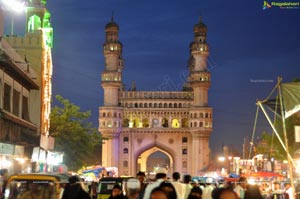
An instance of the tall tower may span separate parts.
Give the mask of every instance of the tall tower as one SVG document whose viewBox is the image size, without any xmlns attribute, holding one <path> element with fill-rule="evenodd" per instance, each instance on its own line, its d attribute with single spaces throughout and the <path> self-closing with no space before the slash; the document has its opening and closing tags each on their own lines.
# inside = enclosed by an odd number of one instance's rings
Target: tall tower
<svg viewBox="0 0 300 199">
<path fill-rule="evenodd" d="M 191 57 L 189 71 L 190 69 L 190 73 L 188 81 L 194 92 L 194 101 L 193 105 L 196 107 L 208 106 L 208 90 L 210 86 L 210 73 L 207 69 L 207 60 L 209 53 L 209 47 L 206 42 L 207 26 L 203 23 L 201 17 L 199 21 L 194 27 L 194 41 L 190 45 L 190 49 Z"/>
<path fill-rule="evenodd" d="M 99 109 L 99 116 L 103 118 L 100 123 L 99 127 L 99 131 L 103 134 L 103 137 L 107 139 L 102 147 L 102 165 L 107 166 L 113 166 L 118 167 L 118 151 L 114 149 L 118 148 L 118 137 L 120 133 L 122 124 L 121 119 L 122 112 L 121 108 L 119 104 L 119 93 L 122 87 L 122 72 L 123 68 L 122 49 L 122 43 L 120 42 L 118 37 L 119 27 L 114 21 L 113 15 L 111 21 L 106 25 L 105 30 L 106 36 L 106 40 L 103 46 L 105 61 L 105 69 L 102 73 L 101 80 L 102 86 L 104 90 L 104 106 Z"/>
<path fill-rule="evenodd" d="M 195 156 L 195 163 L 199 165 L 206 166 L 208 165 L 210 152 L 209 145 L 209 137 L 212 131 L 212 108 L 208 106 L 208 90 L 210 86 L 210 73 L 207 68 L 207 60 L 209 53 L 209 48 L 206 41 L 207 29 L 200 16 L 199 22 L 194 26 L 194 41 L 190 45 L 190 51 L 191 55 L 189 65 L 189 70 L 188 85 L 192 88 L 194 97 L 193 101 L 190 108 L 190 114 L 197 116 L 190 119 L 191 124 L 193 124 L 198 121 L 200 121 L 199 125 L 191 125 L 191 131 L 193 145 L 192 152 Z M 197 173 L 198 167 L 194 164 L 192 167 L 192 173 Z"/>
</svg>

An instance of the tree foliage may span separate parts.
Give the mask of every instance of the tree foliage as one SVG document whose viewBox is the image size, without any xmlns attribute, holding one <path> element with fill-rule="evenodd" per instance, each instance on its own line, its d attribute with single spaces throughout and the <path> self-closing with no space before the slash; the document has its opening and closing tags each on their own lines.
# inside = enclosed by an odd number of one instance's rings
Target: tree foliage
<svg viewBox="0 0 300 199">
<path fill-rule="evenodd" d="M 76 171 L 83 166 L 89 165 L 99 161 L 100 155 L 96 156 L 94 155 L 101 143 L 101 138 L 100 134 L 97 129 L 92 127 L 92 123 L 87 121 L 91 115 L 90 111 L 81 112 L 79 107 L 75 105 L 68 100 L 57 94 L 56 98 L 61 106 L 55 106 L 51 109 L 50 120 L 50 128 L 49 132 L 51 136 L 55 137 L 55 150 L 64 152 L 64 163 L 68 166 L 69 170 Z"/>
</svg>

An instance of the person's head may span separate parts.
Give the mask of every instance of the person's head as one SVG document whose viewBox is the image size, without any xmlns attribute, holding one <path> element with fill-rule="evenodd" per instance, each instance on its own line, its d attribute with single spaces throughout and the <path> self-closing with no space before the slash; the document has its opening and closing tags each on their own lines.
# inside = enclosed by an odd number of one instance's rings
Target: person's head
<svg viewBox="0 0 300 199">
<path fill-rule="evenodd" d="M 191 181 L 191 175 L 187 175 L 189 174 L 185 175 L 184 174 L 183 181 L 185 184 L 189 184 Z"/>
<path fill-rule="evenodd" d="M 169 199 L 168 196 L 168 194 L 163 190 L 159 187 L 157 187 L 153 189 L 150 195 L 150 199 Z"/>
<path fill-rule="evenodd" d="M 190 192 L 189 197 L 188 195 L 188 199 L 201 199 L 202 197 L 202 189 L 199 187 L 193 187 Z"/>
<path fill-rule="evenodd" d="M 117 185 L 113 185 L 115 186 L 113 187 L 111 195 L 114 197 L 118 196 L 123 194 L 122 189 L 122 187 L 120 185 L 116 184 Z"/>
<path fill-rule="evenodd" d="M 240 177 L 239 179 L 239 183 L 242 188 L 246 188 L 248 184 L 247 182 L 247 178 L 243 177 Z"/>
<path fill-rule="evenodd" d="M 68 180 L 70 184 L 80 183 L 78 182 L 80 182 L 80 178 L 78 176 L 74 175 L 75 176 L 71 176 Z"/>
<path fill-rule="evenodd" d="M 219 198 L 217 199 L 237 199 L 239 198 L 236 192 L 231 189 L 225 188 L 224 189 L 223 188 L 219 194 Z"/>
<path fill-rule="evenodd" d="M 139 171 L 137 174 L 137 179 L 141 182 L 139 183 L 144 183 L 146 179 L 146 177 L 145 172 L 143 172 Z"/>
<path fill-rule="evenodd" d="M 191 184 L 194 188 L 195 187 L 199 186 L 199 183 L 197 179 L 193 179 L 191 182 Z"/>
<path fill-rule="evenodd" d="M 7 178 L 8 176 L 8 169 L 1 169 L 0 172 L 0 176 L 3 178 Z"/>
<path fill-rule="evenodd" d="M 166 180 L 167 178 L 167 177 L 166 173 L 157 173 L 156 176 L 156 180 L 161 179 L 162 179 Z"/>
<path fill-rule="evenodd" d="M 167 193 L 168 197 L 168 198 L 173 199 L 177 199 L 177 196 L 175 188 L 172 184 L 173 183 L 167 182 L 162 182 L 159 187 Z"/>
<path fill-rule="evenodd" d="M 291 186 L 292 185 L 288 182 L 284 184 L 285 189 L 289 189 Z"/>
<path fill-rule="evenodd" d="M 281 186 L 280 188 L 280 183 L 278 182 L 274 182 L 274 190 L 280 190 Z"/>
<path fill-rule="evenodd" d="M 172 178 L 176 181 L 178 181 L 180 178 L 180 173 L 179 172 L 175 172 L 172 174 Z"/>
</svg>

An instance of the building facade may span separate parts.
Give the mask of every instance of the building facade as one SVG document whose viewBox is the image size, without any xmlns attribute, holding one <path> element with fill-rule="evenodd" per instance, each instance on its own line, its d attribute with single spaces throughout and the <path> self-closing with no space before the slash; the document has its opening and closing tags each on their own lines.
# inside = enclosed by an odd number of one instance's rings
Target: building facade
<svg viewBox="0 0 300 199">
<path fill-rule="evenodd" d="M 99 130 L 105 139 L 102 148 L 102 165 L 106 167 L 117 167 L 120 175 L 136 175 L 137 171 L 156 172 L 163 170 L 169 174 L 175 171 L 196 175 L 209 164 L 210 149 L 209 146 L 209 138 L 212 131 L 212 113 L 213 109 L 208 105 L 208 92 L 210 85 L 210 73 L 207 68 L 207 60 L 209 53 L 209 48 L 206 40 L 207 28 L 201 19 L 194 27 L 194 40 L 190 43 L 189 74 L 182 91 L 137 91 L 134 85 L 130 91 L 125 91 L 123 86 L 122 75 L 124 64 L 122 57 L 123 46 L 119 39 L 119 26 L 113 19 L 105 26 L 106 40 L 104 46 L 105 68 L 101 75 L 101 82 L 104 92 L 104 105 L 99 108 Z"/>
<path fill-rule="evenodd" d="M 24 36 L 10 35 L 5 35 L 1 34 L 1 45 L 0 88 L 0 156 L 2 156 L 0 168 L 9 168 L 3 163 L 9 160 L 13 160 L 18 157 L 22 147 L 24 157 L 28 160 L 30 164 L 33 148 L 38 147 L 42 144 L 47 145 L 47 140 L 41 141 L 41 134 L 43 138 L 47 138 L 50 122 L 49 117 L 50 111 L 52 68 L 52 57 L 51 53 L 52 43 L 52 28 L 50 22 L 50 15 L 45 6 L 46 0 L 29 0 L 26 9 L 26 28 Z M 3 17 L 0 24 L 3 28 Z M 11 169 L 11 173 L 15 172 L 19 172 Z"/>
</svg>

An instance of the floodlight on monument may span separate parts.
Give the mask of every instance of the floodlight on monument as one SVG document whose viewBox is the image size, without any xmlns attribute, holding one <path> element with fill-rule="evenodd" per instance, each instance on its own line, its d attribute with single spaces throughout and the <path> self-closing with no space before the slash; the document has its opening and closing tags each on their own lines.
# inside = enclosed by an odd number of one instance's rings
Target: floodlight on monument
<svg viewBox="0 0 300 199">
<path fill-rule="evenodd" d="M 25 9 L 25 1 L 11 0 L 2 0 L 2 2 L 3 2 L 6 9 L 10 12 L 11 12 L 11 35 L 15 34 L 14 33 L 14 13 L 20 13 L 24 11 Z"/>
<path fill-rule="evenodd" d="M 5 6 L 10 10 L 14 12 L 20 12 L 24 11 L 25 6 L 25 2 L 24 1 L 10 0 L 2 0 Z"/>
</svg>

